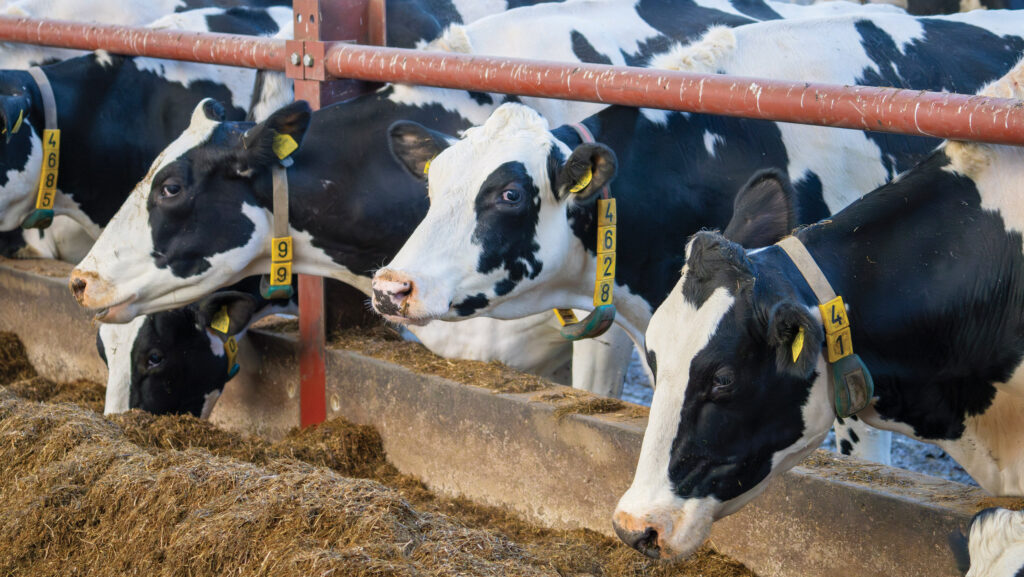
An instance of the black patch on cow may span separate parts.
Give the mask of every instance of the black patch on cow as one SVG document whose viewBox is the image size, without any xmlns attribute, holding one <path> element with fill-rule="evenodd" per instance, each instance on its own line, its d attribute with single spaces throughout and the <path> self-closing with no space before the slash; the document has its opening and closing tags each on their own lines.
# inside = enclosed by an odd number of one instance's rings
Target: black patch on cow
<svg viewBox="0 0 1024 577">
<path fill-rule="evenodd" d="M 851 455 L 853 450 L 853 445 L 849 440 L 843 439 L 840 442 L 840 453 L 844 455 Z"/>
<path fill-rule="evenodd" d="M 477 272 L 487 274 L 500 268 L 506 271 L 505 283 L 500 286 L 507 293 L 511 291 L 508 282 L 514 285 L 525 278 L 536 278 L 544 264 L 537 259 L 537 252 L 540 248 L 536 238 L 536 227 L 539 219 L 540 203 L 539 191 L 524 165 L 519 161 L 503 163 L 489 175 L 481 186 L 474 203 L 476 225 L 470 241 L 481 249 Z M 515 187 L 521 195 L 521 201 L 514 205 L 501 201 L 502 193 L 510 187 Z"/>
<path fill-rule="evenodd" d="M 754 19 L 701 6 L 692 0 L 640 0 L 636 7 L 639 16 L 663 36 L 648 39 L 640 43 L 640 50 L 636 53 L 630 54 L 622 53 L 628 66 L 644 66 L 648 63 L 652 55 L 664 53 L 675 43 L 695 40 L 711 26 L 718 25 L 733 27 L 754 22 Z M 758 0 L 751 0 L 749 8 L 753 10 L 753 6 Z"/>
<path fill-rule="evenodd" d="M 493 105 L 494 101 L 491 95 L 485 92 L 475 91 L 468 91 L 469 96 L 478 104 L 482 106 L 486 106 Z"/>
<path fill-rule="evenodd" d="M 131 351 L 131 385 L 129 397 L 129 408 L 145 410 L 157 414 L 185 414 L 200 415 L 207 394 L 215 390 L 222 390 L 227 380 L 227 357 L 214 355 L 205 330 L 197 329 L 194 308 L 187 307 L 148 316 L 142 325 Z"/>
<path fill-rule="evenodd" d="M 221 8 L 246 7 L 257 8 L 265 8 L 275 6 L 291 6 L 292 2 L 289 0 L 184 0 L 183 5 L 175 7 L 175 12 L 182 12 L 202 8 L 208 8 L 212 7 Z"/>
<path fill-rule="evenodd" d="M 504 95 L 502 103 L 523 103 L 520 97 L 516 95 L 510 95 Z"/>
<path fill-rule="evenodd" d="M 866 67 L 857 80 L 858 85 L 886 86 L 944 91 L 966 94 L 974 94 L 987 83 L 1003 76 L 1019 59 L 1024 47 L 1024 38 L 1017 36 L 999 36 L 982 28 L 965 23 L 922 18 L 923 36 L 905 45 L 902 52 L 891 37 L 870 20 L 858 21 L 855 26 L 860 35 L 863 48 L 878 68 Z M 915 138 L 867 131 L 865 135 L 882 149 L 882 159 L 890 178 L 912 167 L 934 149 L 939 140 L 928 138 Z"/>
<path fill-rule="evenodd" d="M 612 60 L 607 56 L 597 51 L 584 35 L 574 29 L 571 34 L 572 48 L 573 52 L 581 62 L 590 63 L 596 63 L 609 65 L 613 64 Z"/>
<path fill-rule="evenodd" d="M 0 232 L 0 256 L 8 258 L 15 258 L 21 250 L 28 246 L 21 228 L 8 231 Z"/>
<path fill-rule="evenodd" d="M 853 443 L 859 443 L 859 437 L 855 431 L 851 429 L 851 430 L 848 431 L 850 439 Z"/>
<path fill-rule="evenodd" d="M 530 6 L 538 4 L 549 3 L 555 3 L 564 2 L 564 0 L 507 0 L 507 7 L 509 10 L 521 7 Z"/>
<path fill-rule="evenodd" d="M 815 222 L 829 216 L 831 212 L 824 200 L 822 180 L 815 173 L 807 171 L 793 186 L 797 194 L 797 202 L 798 222 L 803 223 Z"/>
<path fill-rule="evenodd" d="M 489 304 L 489 301 L 484 293 L 479 293 L 470 297 L 469 297 L 454 305 L 455 310 L 459 316 L 467 317 L 472 315 Z"/>
<path fill-rule="evenodd" d="M 656 377 L 657 373 L 657 358 L 656 354 L 654 350 L 646 349 L 646 358 L 647 364 L 652 374 Z"/>
<path fill-rule="evenodd" d="M 374 289 L 373 290 L 373 300 L 375 308 L 381 315 L 399 316 L 403 316 L 400 307 L 391 298 L 390 293 Z"/>
<path fill-rule="evenodd" d="M 96 345 L 98 354 L 103 362 L 106 364 L 109 364 L 105 352 L 105 348 L 99 331 L 97 331 L 96 340 Z"/>
<path fill-rule="evenodd" d="M 730 2 L 736 10 L 756 20 L 769 20 L 779 19 L 783 18 L 762 0 L 730 0 Z"/>
<path fill-rule="evenodd" d="M 242 7 L 230 8 L 219 14 L 209 14 L 206 18 L 209 29 L 216 32 L 256 36 L 276 34 L 279 30 L 277 23 L 265 10 L 253 9 Z"/>
<path fill-rule="evenodd" d="M 509 293 L 513 290 L 516 285 L 516 283 L 508 279 L 504 279 L 495 284 L 494 290 L 496 296 L 503 296 Z"/>
<path fill-rule="evenodd" d="M 41 127 L 43 123 L 42 110 L 34 107 L 25 109 L 25 122 L 17 133 L 0 136 L 0 186 L 6 186 L 9 181 L 9 174 L 26 171 L 32 148 L 31 136 L 34 134 L 41 139 Z M 38 102 L 38 91 L 31 77 L 25 71 L 0 71 L 0 97 L 5 114 L 15 117 L 8 120 L 12 125 L 16 122 L 15 109 L 19 110 L 27 107 L 32 102 Z M 29 122 L 33 126 L 29 130 Z"/>
</svg>

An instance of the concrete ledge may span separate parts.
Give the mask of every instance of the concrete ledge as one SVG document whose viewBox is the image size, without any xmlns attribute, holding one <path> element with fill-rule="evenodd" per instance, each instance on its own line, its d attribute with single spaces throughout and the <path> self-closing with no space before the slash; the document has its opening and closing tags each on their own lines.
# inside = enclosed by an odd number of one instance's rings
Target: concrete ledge
<svg viewBox="0 0 1024 577">
<path fill-rule="evenodd" d="M 432 489 L 512 509 L 545 524 L 558 527 L 584 527 L 610 534 L 610 516 L 617 500 L 630 484 L 646 420 L 631 417 L 629 410 L 605 415 L 556 417 L 554 405 L 538 399 L 539 393 L 505 394 L 428 375 L 346 350 L 329 350 L 327 356 L 329 414 L 378 428 L 390 459 L 401 471 L 421 477 Z M 716 523 L 711 540 L 720 551 L 738 559 L 762 576 L 958 576 L 945 537 L 980 508 L 1001 503 L 980 490 L 926 476 L 819 452 L 772 484 L 763 496 L 737 514 Z M 0 329 L 20 333 L 34 360 L 42 358 L 49 373 L 64 378 L 97 378 L 93 328 L 71 299 L 63 280 L 46 277 L 0 263 L 0 286 L 16 295 L 0 301 Z M 298 345 L 294 335 L 253 331 L 242 345 L 242 374 L 229 384 L 212 419 L 225 428 L 276 438 L 298 423 L 298 371 L 295 359 Z"/>
</svg>

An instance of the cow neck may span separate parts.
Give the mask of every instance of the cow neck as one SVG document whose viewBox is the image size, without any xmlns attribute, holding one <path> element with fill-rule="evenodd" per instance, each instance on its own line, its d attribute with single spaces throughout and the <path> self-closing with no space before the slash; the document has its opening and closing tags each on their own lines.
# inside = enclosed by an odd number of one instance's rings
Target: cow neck
<svg viewBox="0 0 1024 577">
<path fill-rule="evenodd" d="M 52 87 L 44 71 L 38 67 L 32 67 L 26 70 L 35 83 L 39 94 L 44 113 L 44 128 L 42 136 L 43 153 L 35 207 L 21 224 L 24 229 L 34 228 L 43 229 L 48 228 L 52 222 L 57 191 L 57 180 L 59 172 L 60 136 L 56 103 Z M 22 121 L 20 117 L 12 131 L 16 132 Z"/>
<path fill-rule="evenodd" d="M 386 138 L 373 138 L 385 133 L 391 123 L 400 119 L 411 119 L 441 131 L 456 132 L 470 126 L 469 122 L 439 105 L 413 106 L 400 104 L 389 100 L 390 88 L 316 111 L 301 147 L 292 157 L 296 163 L 288 169 L 290 226 L 295 252 L 294 269 L 296 273 L 329 276 L 369 293 L 369 282 L 375 269 L 392 259 L 425 215 L 430 203 L 422 183 L 400 170 L 390 153 Z M 261 207 L 271 210 L 271 179 L 267 176 L 257 180 L 256 196 Z M 253 274 L 266 274 L 265 267 Z"/>
<path fill-rule="evenodd" d="M 981 207 L 981 195 L 971 180 L 945 170 L 950 159 L 940 151 L 910 172 L 858 200 L 831 219 L 803 229 L 798 235 L 838 292 L 849 298 L 852 335 L 857 351 L 873 369 L 877 400 L 864 417 L 871 425 L 893 429 L 892 423 L 902 423 L 911 429 L 895 429 L 927 441 L 956 441 L 964 433 L 969 417 L 985 414 L 994 402 L 997 384 L 1009 382 L 1024 354 L 1018 342 L 1024 321 L 1018 279 L 1024 278 L 1024 258 L 1021 254 L 1019 233 L 1007 231 L 1000 215 Z M 771 250 L 751 255 L 756 260 L 771 258 Z"/>
<path fill-rule="evenodd" d="M 870 373 L 858 355 L 853 352 L 850 324 L 842 296 L 837 295 L 825 276 L 801 241 L 792 235 L 778 242 L 777 246 L 785 252 L 816 296 L 825 334 L 823 354 L 826 360 L 826 377 L 834 410 L 838 418 L 847 418 L 865 408 L 874 397 L 874 386 Z M 802 354 L 816 354 L 804 352 L 805 330 L 800 327 L 791 348 L 792 359 L 794 364 Z"/>
</svg>

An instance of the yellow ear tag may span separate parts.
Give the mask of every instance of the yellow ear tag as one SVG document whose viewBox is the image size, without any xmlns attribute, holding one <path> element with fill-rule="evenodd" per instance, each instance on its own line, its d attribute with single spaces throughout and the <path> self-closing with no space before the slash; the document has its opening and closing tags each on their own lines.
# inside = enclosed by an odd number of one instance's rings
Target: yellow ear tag
<svg viewBox="0 0 1024 577">
<path fill-rule="evenodd" d="M 794 363 L 796 362 L 800 355 L 803 349 L 805 332 L 803 327 L 799 327 L 798 332 L 792 344 L 792 358 Z"/>
<path fill-rule="evenodd" d="M 432 159 L 427 161 L 426 162 L 423 169 L 423 174 L 426 175 L 428 174 Z"/>
<path fill-rule="evenodd" d="M 225 306 L 223 306 L 214 316 L 210 325 L 211 328 L 223 334 L 227 334 L 230 326 L 230 320 Z"/>
<path fill-rule="evenodd" d="M 24 110 L 19 110 L 19 116 L 12 130 L 12 134 L 16 134 L 21 128 L 24 116 Z"/>
<path fill-rule="evenodd" d="M 298 144 L 292 136 L 287 134 L 276 133 L 274 139 L 272 147 L 275 154 L 280 160 L 283 160 L 292 154 L 299 146 Z"/>
<path fill-rule="evenodd" d="M 570 189 L 569 193 L 576 193 L 581 191 L 585 188 L 591 183 L 592 179 L 592 169 L 588 166 L 587 172 L 579 182 Z"/>
</svg>

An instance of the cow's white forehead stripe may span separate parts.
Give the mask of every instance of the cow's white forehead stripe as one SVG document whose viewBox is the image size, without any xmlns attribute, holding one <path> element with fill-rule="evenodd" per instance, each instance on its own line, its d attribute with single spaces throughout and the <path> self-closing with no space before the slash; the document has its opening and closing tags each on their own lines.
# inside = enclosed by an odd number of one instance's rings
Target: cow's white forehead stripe
<svg viewBox="0 0 1024 577">
<path fill-rule="evenodd" d="M 108 367 L 108 375 L 105 398 L 104 411 L 106 415 L 129 411 L 131 371 L 131 352 L 146 317 L 138 317 L 129 323 L 121 325 L 111 324 L 100 324 L 99 335 L 103 345 Z"/>
<path fill-rule="evenodd" d="M 655 314 L 647 331 L 647 348 L 656 354 L 656 385 L 649 419 L 633 484 L 621 500 L 618 508 L 634 513 L 669 504 L 677 499 L 669 479 L 669 467 L 672 445 L 678 431 L 688 383 L 690 365 L 693 359 L 708 343 L 717 330 L 722 318 L 733 305 L 735 298 L 723 287 L 716 289 L 699 310 L 683 297 L 681 288 L 685 278 L 685 274 Z"/>
</svg>

